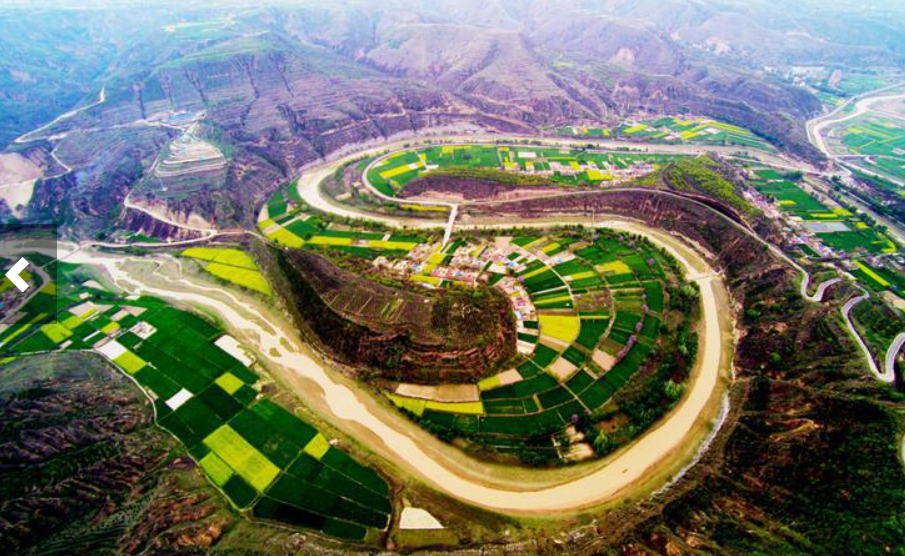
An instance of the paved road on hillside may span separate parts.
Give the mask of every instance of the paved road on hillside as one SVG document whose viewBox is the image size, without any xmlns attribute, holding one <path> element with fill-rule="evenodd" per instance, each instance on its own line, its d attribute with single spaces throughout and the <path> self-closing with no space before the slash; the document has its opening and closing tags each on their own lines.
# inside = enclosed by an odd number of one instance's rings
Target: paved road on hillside
<svg viewBox="0 0 905 556">
<path fill-rule="evenodd" d="M 905 342 L 905 331 L 896 336 L 891 345 L 887 351 L 884 363 L 884 373 L 882 377 L 877 377 L 886 382 L 891 383 L 895 381 L 895 364 L 896 358 L 902 347 Z"/>
<path fill-rule="evenodd" d="M 850 316 L 852 309 L 859 303 L 869 298 L 869 293 L 862 289 L 861 295 L 853 298 L 846 302 L 842 308 L 841 312 L 861 351 L 867 361 L 871 373 L 878 379 L 883 380 L 884 375 L 879 369 L 866 343 L 857 331 Z"/>
</svg>

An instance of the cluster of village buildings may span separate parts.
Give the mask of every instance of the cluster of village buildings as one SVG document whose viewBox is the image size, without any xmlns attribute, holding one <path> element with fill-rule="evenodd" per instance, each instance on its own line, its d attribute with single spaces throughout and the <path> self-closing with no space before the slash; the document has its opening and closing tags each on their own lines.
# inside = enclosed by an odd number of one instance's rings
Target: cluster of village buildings
<svg viewBox="0 0 905 556">
<path fill-rule="evenodd" d="M 517 274 L 525 271 L 529 264 L 538 260 L 550 268 L 576 258 L 570 250 L 564 250 L 551 256 L 539 249 L 530 251 L 513 243 L 510 238 L 494 238 L 496 239 L 453 244 L 446 252 L 436 243 L 422 243 L 410 251 L 406 257 L 393 260 L 380 258 L 375 263 L 429 288 L 437 288 L 447 281 L 473 287 L 480 283 L 490 283 L 504 293 L 510 301 L 517 323 L 517 331 L 523 335 L 538 336 L 536 325 L 526 327 L 526 323 L 537 323 L 537 310 L 530 294 Z M 535 348 L 534 343 L 518 340 L 518 351 L 526 355 L 531 354 Z M 567 283 L 570 277 L 563 277 Z"/>
</svg>

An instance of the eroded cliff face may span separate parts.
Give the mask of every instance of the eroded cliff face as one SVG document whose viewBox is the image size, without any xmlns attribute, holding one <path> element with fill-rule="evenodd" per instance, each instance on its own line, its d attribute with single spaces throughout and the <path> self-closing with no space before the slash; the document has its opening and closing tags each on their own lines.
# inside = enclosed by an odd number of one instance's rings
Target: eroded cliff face
<svg viewBox="0 0 905 556">
<path fill-rule="evenodd" d="M 429 384 L 473 382 L 498 368 L 515 355 L 515 323 L 508 300 L 490 287 L 473 291 L 445 291 L 430 295 L 399 287 L 383 285 L 341 268 L 322 256 L 301 250 L 272 251 L 273 260 L 267 264 L 298 325 L 315 344 L 352 369 L 360 379 L 381 378 Z"/>
<path fill-rule="evenodd" d="M 734 221 L 741 218 L 733 210 L 712 199 L 703 207 L 699 199 L 672 192 L 653 189 L 615 189 L 606 191 L 596 191 L 542 199 L 531 199 L 486 205 L 475 205 L 467 207 L 466 211 L 479 215 L 517 215 L 524 218 L 540 218 L 558 215 L 578 214 L 587 215 L 593 213 L 601 217 L 607 214 L 613 214 L 643 221 L 653 227 L 668 230 L 702 245 L 717 248 L 714 254 L 720 263 L 739 271 L 746 269 L 765 271 L 780 265 L 758 243 L 737 228 L 729 219 Z M 720 210 L 726 213 L 721 216 L 714 210 Z"/>
<path fill-rule="evenodd" d="M 481 178 L 433 175 L 429 173 L 424 177 L 416 179 L 407 185 L 397 196 L 401 198 L 440 199 L 452 201 L 499 201 L 514 200 L 539 196 L 562 194 L 562 187 L 552 182 L 547 185 L 521 185 L 504 183 L 487 178 Z"/>
<path fill-rule="evenodd" d="M 124 214 L 121 220 L 121 229 L 150 238 L 155 238 L 170 241 L 179 241 L 195 239 L 203 236 L 202 232 L 189 229 L 183 228 L 174 224 L 168 223 L 147 213 L 132 209 L 127 209 Z"/>
<path fill-rule="evenodd" d="M 133 196 L 165 201 L 172 210 L 194 212 L 221 226 L 254 224 L 256 210 L 275 188 L 295 176 L 299 169 L 360 145 L 437 130 L 487 129 L 511 132 L 531 132 L 531 126 L 517 118 L 475 108 L 444 91 L 358 65 L 322 48 L 310 52 L 295 45 L 278 43 L 280 49 L 232 57 L 188 57 L 149 76 L 140 71 L 118 88 L 110 87 L 106 102 L 88 113 L 80 114 L 64 127 L 114 127 L 111 139 L 97 142 L 99 149 L 109 145 L 111 152 L 100 151 L 76 172 L 76 186 L 69 203 L 77 217 L 108 213 L 131 191 Z M 178 194 L 151 171 L 159 165 L 158 156 L 179 133 L 152 136 L 132 130 L 135 121 L 181 125 L 179 118 L 203 118 L 217 134 L 227 158 L 225 173 L 214 180 L 201 175 L 184 181 L 185 194 Z M 63 152 L 76 151 L 69 143 L 86 140 L 80 133 L 62 139 Z M 93 226 L 76 223 L 87 232 Z"/>
</svg>

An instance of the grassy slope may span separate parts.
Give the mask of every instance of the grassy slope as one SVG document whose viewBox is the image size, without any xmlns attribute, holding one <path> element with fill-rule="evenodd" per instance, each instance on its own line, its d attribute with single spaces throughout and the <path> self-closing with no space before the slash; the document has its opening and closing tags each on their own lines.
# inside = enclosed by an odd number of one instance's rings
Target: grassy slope
<svg viewBox="0 0 905 556">
<path fill-rule="evenodd" d="M 753 214 L 757 210 L 743 198 L 739 194 L 734 185 L 719 172 L 717 163 L 706 157 L 699 157 L 680 160 L 671 164 L 664 169 L 662 175 L 673 189 L 703 194 L 723 201 L 744 214 Z"/>
</svg>

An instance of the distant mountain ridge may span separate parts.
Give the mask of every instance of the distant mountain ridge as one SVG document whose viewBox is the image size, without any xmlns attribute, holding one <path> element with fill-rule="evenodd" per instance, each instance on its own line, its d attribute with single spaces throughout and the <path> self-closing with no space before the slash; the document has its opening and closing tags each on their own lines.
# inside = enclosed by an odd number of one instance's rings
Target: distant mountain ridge
<svg viewBox="0 0 905 556">
<path fill-rule="evenodd" d="M 0 146 L 65 112 L 79 96 L 88 105 L 104 87 L 106 101 L 48 129 L 60 155 L 76 152 L 79 165 L 74 185 L 44 184 L 36 188 L 33 204 L 48 207 L 48 198 L 69 198 L 58 210 L 97 218 L 82 219 L 95 230 L 116 213 L 126 193 L 167 194 L 146 177 L 160 154 L 161 133 L 171 141 L 180 135 L 178 118 L 202 119 L 229 148 L 227 177 L 167 202 L 177 211 L 195 211 L 215 222 L 246 222 L 253 218 L 251 208 L 301 167 L 352 144 L 440 127 L 477 126 L 491 130 L 531 132 L 542 126 L 611 121 L 638 112 L 695 113 L 747 127 L 798 156 L 816 159 L 820 156 L 808 143 L 802 122 L 821 108 L 815 95 L 765 75 L 762 67 L 781 64 L 867 61 L 888 65 L 900 60 L 905 40 L 882 47 L 860 32 L 853 35 L 859 44 L 843 45 L 826 17 L 767 18 L 775 12 L 775 2 L 736 3 L 732 2 L 590 0 L 452 1 L 389 0 L 378 3 L 304 3 L 296 7 L 231 8 L 228 4 L 202 10 L 192 5 L 102 10 L 28 12 L 29 31 L 12 33 L 0 40 L 17 47 L 0 56 L 0 79 L 16 85 L 0 97 L 6 120 L 0 119 Z M 61 53 L 33 84 L 35 60 L 52 47 Z M 117 157 L 91 152 L 82 142 L 89 135 L 122 153 Z M 15 27 L 20 12 L 0 10 L 0 29 Z M 122 152 L 132 161 L 125 168 Z"/>
</svg>

